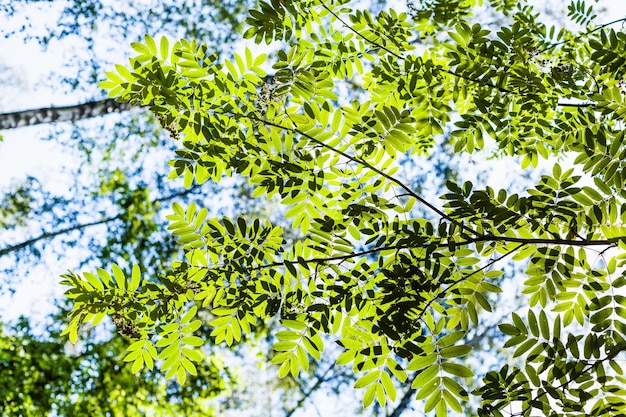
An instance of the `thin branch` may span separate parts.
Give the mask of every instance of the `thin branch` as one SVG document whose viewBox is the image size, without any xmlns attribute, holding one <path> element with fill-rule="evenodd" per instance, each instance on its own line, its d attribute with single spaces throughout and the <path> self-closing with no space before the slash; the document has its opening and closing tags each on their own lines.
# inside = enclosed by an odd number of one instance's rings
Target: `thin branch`
<svg viewBox="0 0 626 417">
<path fill-rule="evenodd" d="M 559 102 L 558 101 L 557 106 L 562 107 L 575 107 L 582 108 L 595 107 L 597 103 L 571 103 L 563 102 Z"/>
<path fill-rule="evenodd" d="M 302 131 L 295 127 L 293 128 L 288 127 L 250 115 L 230 113 L 235 116 L 248 118 L 248 119 L 262 123 L 266 125 L 293 132 L 298 134 L 342 156 L 350 161 L 361 165 L 375 172 L 384 178 L 396 184 L 404 190 L 409 195 L 430 209 L 443 219 L 455 224 L 472 235 L 479 236 L 483 236 L 462 223 L 457 221 L 449 216 L 419 195 L 417 194 L 403 182 L 365 161 L 357 158 L 333 147 Z"/>
<path fill-rule="evenodd" d="M 0 257 L 1 257 L 20 250 L 35 244 L 43 240 L 51 239 L 61 235 L 95 226 L 109 223 L 123 218 L 126 214 L 125 211 L 101 220 L 84 223 L 76 225 L 50 232 L 45 232 L 40 235 L 17 244 L 0 249 Z M 183 191 L 166 196 L 158 198 L 152 201 L 152 204 L 159 203 L 189 194 L 197 188 L 197 186 Z"/>
<path fill-rule="evenodd" d="M 626 240 L 626 236 L 621 236 L 608 239 L 594 240 L 576 240 L 557 238 L 521 238 L 502 236 L 481 236 L 461 242 L 453 242 L 456 246 L 460 246 L 478 242 L 497 242 L 516 243 L 536 245 L 540 244 L 553 245 L 558 245 L 582 247 L 591 246 L 613 246 L 622 240 Z"/>
<path fill-rule="evenodd" d="M 348 29 L 367 42 L 375 47 L 385 51 L 394 57 L 401 60 L 405 59 L 402 55 L 398 54 L 381 44 L 366 37 L 358 31 L 357 31 L 349 25 L 340 17 L 323 3 L 322 4 L 323 7 Z M 496 85 L 492 83 L 479 80 L 468 77 L 448 69 L 441 69 L 445 72 L 456 77 L 463 79 L 485 86 L 498 90 L 504 93 L 515 94 L 520 95 L 520 94 L 508 89 Z"/>
<path fill-rule="evenodd" d="M 613 359 L 621 353 L 626 351 L 626 344 L 622 344 L 619 348 L 614 349 L 613 351 L 604 358 L 596 361 L 583 368 L 582 370 L 574 374 L 568 379 L 564 382 L 553 388 L 556 390 L 560 390 L 564 388 L 569 384 L 574 381 L 581 376 L 588 374 L 591 370 L 595 368 L 604 362 L 609 361 Z M 535 397 L 535 402 L 548 394 L 548 390 L 545 390 Z M 519 415 L 524 415 L 533 408 L 531 404 L 526 407 Z"/>
<path fill-rule="evenodd" d="M 301 258 L 296 261 L 280 261 L 261 265 L 248 269 L 248 271 L 255 271 L 270 268 L 285 266 L 286 263 L 316 264 L 320 264 L 328 262 L 343 261 L 350 259 L 357 258 L 384 251 L 393 250 L 418 249 L 425 249 L 434 245 L 438 248 L 460 247 L 470 245 L 479 242 L 494 242 L 517 243 L 520 244 L 500 257 L 494 259 L 480 269 L 476 270 L 454 282 L 450 285 L 455 285 L 465 280 L 491 266 L 500 260 L 526 245 L 557 245 L 582 247 L 593 246 L 614 246 L 619 240 L 626 240 L 626 236 L 622 236 L 605 240 L 587 241 L 560 239 L 530 239 L 501 236 L 482 236 L 477 238 L 458 242 L 450 241 L 433 242 L 418 246 L 399 245 L 379 247 L 343 255 L 307 259 Z M 224 272 L 233 272 L 233 270 L 227 269 L 217 268 Z M 436 298 L 444 295 L 440 294 Z"/>
<path fill-rule="evenodd" d="M 378 48 L 383 50 L 387 52 L 393 56 L 398 59 L 403 59 L 405 58 L 387 48 L 383 45 L 369 39 L 346 23 L 342 18 L 338 15 L 323 2 L 322 1 L 322 6 L 340 22 L 348 29 L 367 42 L 373 45 Z"/>
<path fill-rule="evenodd" d="M 597 27 L 579 35 L 573 38 L 558 42 L 550 44 L 545 48 L 539 51 L 538 53 L 542 53 L 546 51 L 554 48 L 558 46 L 578 40 L 595 32 L 620 22 L 626 22 L 626 17 L 624 17 L 601 25 Z"/>
<path fill-rule="evenodd" d="M 423 316 L 436 299 L 440 298 L 444 295 L 455 286 L 460 283 L 477 274 L 485 270 L 506 257 L 510 256 L 513 253 L 525 245 L 526 244 L 521 244 L 499 257 L 493 259 L 485 265 L 469 274 L 460 278 L 441 290 L 426 303 L 421 310 L 420 314 L 418 316 L 417 321 L 421 321 Z"/>
<path fill-rule="evenodd" d="M 287 413 L 285 417 L 291 417 L 295 412 L 299 410 L 304 403 L 310 396 L 312 394 L 326 381 L 326 377 L 335 366 L 337 362 L 333 362 L 324 372 L 323 374 L 317 377 L 315 384 L 305 391 L 301 387 L 301 391 L 303 395 L 298 401 L 296 405 L 290 410 Z"/>
<path fill-rule="evenodd" d="M 322 6 L 349 30 L 368 43 L 377 48 L 385 51 L 394 57 L 400 60 L 404 59 L 403 55 L 398 54 L 381 44 L 368 38 L 356 30 L 326 5 L 322 1 Z M 469 77 L 449 69 L 441 68 L 444 72 L 455 77 L 497 90 L 503 93 L 509 94 L 513 94 L 524 97 L 524 94 L 497 85 L 493 83 Z M 574 38 L 552 44 L 539 52 L 542 53 L 559 45 L 567 43 L 581 38 L 604 28 L 620 22 L 626 22 L 626 17 L 624 17 L 601 25 Z M 582 108 L 591 107 L 595 107 L 595 103 L 556 103 L 561 107 L 577 107 Z"/>
<path fill-rule="evenodd" d="M 443 69 L 443 71 L 458 78 L 478 84 L 482 86 L 489 87 L 491 88 L 507 94 L 512 94 L 524 97 L 524 94 L 506 88 L 498 86 L 492 83 L 477 79 L 466 76 L 449 69 Z"/>
<path fill-rule="evenodd" d="M 119 219 L 123 217 L 124 213 L 120 213 L 115 216 L 96 221 L 81 224 L 72 226 L 52 232 L 45 232 L 38 236 L 15 245 L 6 247 L 0 250 L 0 257 L 1 257 L 13 252 L 18 251 L 34 244 L 40 241 L 50 239 L 70 232 L 84 229 L 93 226 L 105 224 Z"/>
</svg>

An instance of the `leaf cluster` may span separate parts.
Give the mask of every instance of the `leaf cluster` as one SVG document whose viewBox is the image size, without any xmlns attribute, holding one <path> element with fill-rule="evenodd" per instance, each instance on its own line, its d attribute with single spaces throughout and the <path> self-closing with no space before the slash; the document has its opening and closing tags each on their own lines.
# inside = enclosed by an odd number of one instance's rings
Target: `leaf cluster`
<svg viewBox="0 0 626 417">
<path fill-rule="evenodd" d="M 577 34 L 533 24 L 531 6 L 517 7 L 512 24 L 495 31 L 467 21 L 470 2 L 459 2 L 447 18 L 432 21 L 448 35 L 417 52 L 410 35 L 429 36 L 422 22 L 389 8 L 374 15 L 337 1 L 265 2 L 249 17 L 246 35 L 260 41 L 289 41 L 290 45 L 277 54 L 274 77 L 265 77 L 263 54 L 255 58 L 250 49 L 222 61 L 195 42 L 144 38 L 128 68 L 120 65 L 100 84 L 121 100 L 149 105 L 180 144 L 169 178 L 182 177 L 184 187 L 237 175 L 254 187 L 253 195 L 278 199 L 299 236 L 287 240 L 281 227 L 248 218 L 208 218 L 208 210 L 173 204 L 169 228 L 185 252 L 158 281 L 142 279 L 136 267 L 129 279 L 114 265 L 112 278 L 107 272 L 64 275 L 69 297 L 75 300 L 72 322 L 66 331 L 74 341 L 80 324 L 111 314 L 134 343 L 127 357 L 136 370 L 160 360 L 167 375 L 183 382 L 202 358 L 193 349 L 203 342 L 193 335 L 204 312 L 215 343 L 238 344 L 257 322 L 277 318 L 282 324 L 273 347 L 280 376 L 297 375 L 324 353 L 324 340 L 331 336 L 343 350 L 336 361 L 359 375 L 354 387 L 364 390 L 363 405 L 396 401 L 396 387 L 410 384 L 427 413 L 461 412 L 470 395 L 465 388 L 475 373 L 463 358 L 471 353 L 467 332 L 481 325 L 481 316 L 493 310 L 492 299 L 500 291 L 503 259 L 527 263 L 522 291 L 530 303 L 499 328 L 508 338 L 501 348 L 523 363 L 487 373 L 472 395 L 480 401 L 479 415 L 502 415 L 509 406 L 520 407 L 522 414 L 601 415 L 624 412 L 624 373 L 617 360 L 626 349 L 624 285 L 625 209 L 622 124 L 623 96 L 617 87 L 625 63 L 611 53 L 625 36 L 608 27 Z M 436 136 L 450 133 L 456 153 L 465 154 L 484 148 L 487 141 L 525 168 L 558 153 L 572 155 L 575 161 L 565 170 L 558 164 L 521 195 L 475 187 L 471 182 L 449 183 L 442 207 L 413 190 L 398 172 L 400 160 L 429 152 Z M 360 81 L 362 97 L 346 104 L 338 94 L 339 82 Z M 553 53 L 566 62 L 545 70 L 540 60 Z M 428 210 L 428 216 L 414 215 L 416 205 Z M 437 2 L 431 2 L 433 16 L 442 16 Z"/>
</svg>

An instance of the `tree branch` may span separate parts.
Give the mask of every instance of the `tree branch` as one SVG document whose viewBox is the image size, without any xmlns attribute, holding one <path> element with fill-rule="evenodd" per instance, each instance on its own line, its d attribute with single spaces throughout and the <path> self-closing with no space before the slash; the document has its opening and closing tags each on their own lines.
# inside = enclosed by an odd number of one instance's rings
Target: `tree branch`
<svg viewBox="0 0 626 417">
<path fill-rule="evenodd" d="M 346 23 L 342 18 L 329 8 L 322 2 L 323 7 L 348 29 L 367 42 L 375 47 L 385 51 L 397 59 L 404 59 L 404 57 L 394 52 L 377 42 L 369 39 Z M 478 80 L 457 73 L 448 69 L 441 69 L 445 72 L 458 78 L 464 79 L 481 85 L 486 86 L 504 93 L 520 95 L 513 91 L 496 85 L 492 83 Z"/>
<path fill-rule="evenodd" d="M 411 379 L 408 383 L 409 388 L 406 390 L 399 403 L 390 414 L 387 415 L 387 417 L 399 417 L 407 408 L 412 399 L 414 394 L 416 393 L 416 389 L 411 387 L 413 382 L 417 377 L 420 373 L 416 373 Z"/>
<path fill-rule="evenodd" d="M 318 376 L 314 385 L 305 391 L 301 389 L 303 396 L 298 401 L 296 405 L 292 409 L 288 411 L 285 417 L 290 417 L 297 411 L 298 411 L 305 401 L 309 398 L 311 394 L 317 390 L 326 379 L 325 378 L 329 373 L 335 366 L 337 362 L 333 362 L 324 372 L 321 376 Z"/>
<path fill-rule="evenodd" d="M 616 348 L 604 358 L 597 360 L 585 367 L 580 371 L 571 375 L 571 377 L 564 382 L 553 388 L 556 390 L 562 389 L 574 381 L 578 378 L 589 373 L 593 369 L 605 362 L 613 359 L 621 353 L 626 351 L 626 343 Z M 535 402 L 548 394 L 548 390 L 545 390 L 535 397 Z M 524 415 L 533 408 L 531 403 L 531 405 L 529 405 L 521 411 L 520 415 Z"/>
<path fill-rule="evenodd" d="M 124 213 L 120 213 L 115 216 L 107 218 L 102 220 L 90 222 L 72 226 L 52 232 L 45 232 L 38 236 L 15 245 L 6 247 L 0 250 L 0 257 L 1 257 L 13 252 L 18 251 L 34 244 L 40 241 L 50 239 L 70 232 L 84 229 L 89 227 L 108 223 L 123 217 Z"/>
<path fill-rule="evenodd" d="M 576 41 L 597 31 L 620 22 L 626 22 L 626 17 L 624 17 L 601 25 L 597 27 L 579 35 L 573 38 L 558 42 L 553 43 L 549 45 L 545 48 L 539 51 L 538 53 L 542 53 L 549 50 L 561 45 L 575 41 Z"/>
<path fill-rule="evenodd" d="M 348 29 L 367 42 L 376 47 L 387 52 L 393 56 L 398 59 L 405 59 L 402 56 L 394 52 L 387 48 L 383 45 L 369 39 L 346 23 L 342 18 L 338 15 L 323 2 L 322 3 L 322 7 L 328 11 L 331 14 Z"/>
<path fill-rule="evenodd" d="M 436 299 L 440 298 L 444 295 L 455 286 L 460 283 L 492 266 L 496 263 L 515 252 L 526 244 L 521 244 L 499 257 L 491 260 L 487 264 L 480 268 L 465 276 L 461 277 L 446 287 L 442 289 L 426 303 L 421 310 L 416 321 L 421 321 L 423 316 Z"/>
<path fill-rule="evenodd" d="M 441 217 L 458 226 L 470 234 L 477 236 L 483 236 L 462 223 L 455 220 L 426 200 L 417 194 L 410 188 L 400 180 L 388 174 L 376 167 L 363 160 L 357 158 L 333 147 L 300 130 L 295 127 L 291 128 L 247 114 L 239 114 L 231 113 L 233 116 L 242 117 L 265 124 L 266 125 L 293 132 L 298 134 L 321 146 L 326 148 L 342 156 L 350 161 L 361 165 L 375 172 L 384 178 L 396 184 L 401 188 L 409 195 L 427 207 Z"/>
<path fill-rule="evenodd" d="M 421 246 L 409 246 L 405 245 L 378 247 L 358 252 L 354 252 L 349 254 L 318 258 L 310 258 L 306 259 L 302 258 L 296 261 L 280 261 L 257 266 L 248 270 L 251 271 L 284 266 L 286 262 L 293 263 L 316 264 L 337 261 L 343 261 L 354 258 L 358 258 L 383 251 L 392 250 L 417 249 L 425 249 L 434 244 L 436 248 L 445 247 L 457 247 L 464 246 L 479 242 L 494 242 L 517 243 L 520 244 L 500 257 L 493 259 L 483 267 L 463 277 L 458 281 L 454 282 L 450 285 L 454 285 L 478 273 L 491 266 L 495 263 L 526 245 L 558 245 L 583 247 L 588 246 L 610 246 L 614 245 L 621 240 L 626 240 L 626 236 L 622 236 L 605 240 L 587 241 L 560 239 L 533 239 L 517 238 L 501 236 L 482 236 L 477 238 L 458 242 L 450 241 L 442 241 L 438 243 L 428 243 Z M 222 272 L 233 272 L 233 270 L 223 268 Z"/>
<path fill-rule="evenodd" d="M 559 102 L 558 101 L 557 106 L 562 107 L 574 107 L 583 108 L 594 107 L 597 105 L 594 103 L 571 103 L 563 102 Z"/>
<path fill-rule="evenodd" d="M 65 234 L 94 226 L 110 223 L 110 222 L 121 219 L 126 215 L 125 211 L 104 219 L 71 226 L 51 232 L 45 232 L 38 236 L 14 245 L 8 246 L 0 250 L 0 257 L 1 257 L 20 250 L 35 244 L 40 241 L 50 239 Z M 175 198 L 185 196 L 193 191 L 198 187 L 191 187 L 189 189 L 163 197 L 158 198 L 152 201 L 152 204 L 158 203 L 171 200 Z"/>
<path fill-rule="evenodd" d="M 368 43 L 372 45 L 377 49 L 383 50 L 398 59 L 405 59 L 402 55 L 398 54 L 381 44 L 368 38 L 353 28 L 323 2 L 322 6 L 349 30 Z M 483 81 L 460 74 L 450 69 L 442 69 L 444 72 L 455 77 L 497 90 L 503 93 L 524 96 L 524 94 L 497 85 L 490 82 Z M 574 38 L 552 44 L 537 53 L 542 53 L 559 45 L 567 43 L 581 38 L 604 28 L 620 22 L 625 22 L 626 18 L 621 18 L 601 25 Z M 595 107 L 595 103 L 563 103 L 559 102 L 556 106 L 563 107 L 577 107 L 582 108 L 591 107 Z"/>
</svg>

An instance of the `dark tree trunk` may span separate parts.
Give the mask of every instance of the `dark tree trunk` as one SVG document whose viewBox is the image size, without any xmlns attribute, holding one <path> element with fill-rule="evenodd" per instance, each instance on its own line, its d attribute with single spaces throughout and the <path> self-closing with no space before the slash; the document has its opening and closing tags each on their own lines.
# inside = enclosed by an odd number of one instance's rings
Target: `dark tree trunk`
<svg viewBox="0 0 626 417">
<path fill-rule="evenodd" d="M 62 122 L 68 121 L 73 122 L 84 119 L 116 112 L 126 111 L 136 107 L 132 107 L 127 103 L 121 103 L 111 99 L 91 102 L 76 105 L 61 107 L 42 108 L 8 113 L 0 114 L 0 130 L 29 126 L 45 123 Z"/>
</svg>

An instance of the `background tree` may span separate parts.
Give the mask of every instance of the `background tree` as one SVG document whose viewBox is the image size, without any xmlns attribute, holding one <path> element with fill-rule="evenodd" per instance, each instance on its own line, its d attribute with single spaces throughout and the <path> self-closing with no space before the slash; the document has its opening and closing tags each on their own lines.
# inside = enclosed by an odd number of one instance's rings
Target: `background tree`
<svg viewBox="0 0 626 417">
<path fill-rule="evenodd" d="M 109 114 L 111 110 L 125 110 L 118 105 L 112 107 L 94 81 L 106 67 L 127 55 L 119 46 L 139 39 L 149 30 L 157 29 L 172 36 L 199 36 L 211 43 L 214 51 L 227 51 L 241 21 L 247 2 L 125 2 L 73 1 L 65 4 L 24 1 L 0 6 L 3 23 L 0 32 L 11 40 L 22 38 L 28 46 L 37 41 L 43 49 L 65 56 L 65 64 L 38 82 L 39 97 L 31 97 L 30 106 L 55 104 L 54 111 L 22 112 L 17 107 L 2 116 L 2 128 L 31 124 L 38 114 L 50 115 L 48 127 L 20 129 L 21 136 L 38 135 L 62 151 L 58 171 L 64 171 L 62 188 L 50 181 L 48 173 L 20 178 L 3 189 L 0 213 L 0 264 L 2 269 L 0 291 L 5 296 L 28 285 L 53 289 L 57 274 L 63 270 L 58 262 L 97 266 L 109 256 L 138 261 L 148 270 L 178 250 L 174 241 L 161 232 L 161 205 L 175 199 L 182 201 L 210 199 L 214 192 L 174 189 L 154 175 L 154 167 L 164 162 L 159 149 L 170 149 L 168 132 L 155 127 L 148 112 L 140 111 Z M 219 362 L 219 353 L 206 352 L 212 357 L 198 377 L 196 388 L 178 386 L 154 374 L 142 379 L 131 379 L 130 364 L 113 363 L 129 344 L 113 336 L 117 330 L 114 325 L 85 333 L 84 344 L 70 349 L 57 330 L 67 320 L 65 303 L 61 303 L 46 321 L 37 316 L 32 325 L 23 320 L 3 325 L 0 374 L 3 384 L 1 411 L 14 415 L 135 415 L 156 410 L 162 415 L 204 413 L 216 409 L 216 402 L 205 404 L 216 394 L 236 385 L 237 381 Z M 12 87 L 21 80 L 7 68 L 2 70 L 2 80 L 8 82 L 3 91 L 14 98 L 2 101 L 6 110 L 23 91 Z M 37 101 L 53 88 L 56 102 Z M 213 21 L 197 26 L 195 16 L 213 16 Z M 64 102 L 82 104 L 67 106 L 68 120 L 59 110 Z M 8 300 L 3 308 L 9 313 L 18 305 Z M 105 396 L 120 392 L 117 402 L 105 401 Z M 86 115 L 104 116 L 96 121 L 83 120 Z M 19 140 L 8 132 L 5 141 Z M 28 316 L 28 308 L 20 304 L 21 311 Z M 135 397 L 121 393 L 137 392 Z"/>
<path fill-rule="evenodd" d="M 208 321 L 213 342 L 230 345 L 245 339 L 256 325 L 281 321 L 273 348 L 280 376 L 297 375 L 325 353 L 325 335 L 331 336 L 343 350 L 335 360 L 360 375 L 354 387 L 364 389 L 363 405 L 397 400 L 397 387 L 412 386 L 427 413 L 464 412 L 463 402 L 477 401 L 479 415 L 615 415 L 626 411 L 623 371 L 619 362 L 626 348 L 622 261 L 626 235 L 623 225 L 623 115 L 624 33 L 612 26 L 624 19 L 595 26 L 592 6 L 580 0 L 569 7 L 571 19 L 584 27 L 575 31 L 548 27 L 526 2 L 490 2 L 507 23 L 495 33 L 470 20 L 474 2 L 426 2 L 413 5 L 408 14 L 389 9 L 374 15 L 340 1 L 266 2 L 250 14 L 246 36 L 260 42 L 287 42 L 274 63 L 274 83 L 265 83 L 264 58 L 248 50 L 230 60 L 206 55 L 206 48 L 194 42 L 149 38 L 133 47 L 138 54 L 101 85 L 125 101 L 147 105 L 180 142 L 169 178 L 183 177 L 185 187 L 238 175 L 255 187 L 254 195 L 278 198 L 302 239 L 286 238 L 281 227 L 254 218 L 209 218 L 207 209 L 173 204 L 169 227 L 185 254 L 171 264 L 159 282 L 136 266 L 129 275 L 114 265 L 111 272 L 66 274 L 67 295 L 74 300 L 73 319 L 66 331 L 75 342 L 81 325 L 109 314 L 127 323 L 132 344 L 128 354 L 137 370 L 161 358 L 164 374 L 183 383 L 203 359 L 195 349 L 205 341 L 193 332 Z M 526 168 L 552 156 L 568 157 L 520 194 L 449 181 L 443 207 L 417 193 L 403 177 L 399 161 L 428 152 L 437 137 L 448 131 L 458 154 L 471 154 L 489 146 Z M 480 334 L 483 313 L 492 311 L 491 294 L 499 293 L 504 259 L 527 263 L 521 290 L 529 302 L 498 327 L 507 338 L 501 347 L 512 359 L 485 374 L 470 396 L 467 386 L 475 375 L 463 357 L 471 353 L 470 334 Z M 362 86 L 360 99 L 345 104 L 336 90 L 345 79 Z M 415 38 L 428 38 L 430 46 L 416 54 Z"/>
<path fill-rule="evenodd" d="M 5 14 L 5 21 L 14 22 L 15 26 L 7 24 L 2 30 L 5 37 L 37 41 L 43 49 L 54 48 L 57 54 L 68 54 L 64 65 L 39 84 L 40 95 L 44 95 L 47 88 L 54 87 L 56 98 L 71 94 L 80 103 L 99 103 L 104 93 L 93 83 L 105 67 L 126 56 L 119 46 L 140 39 L 150 28 L 174 36 L 198 36 L 210 42 L 214 51 L 227 50 L 247 7 L 245 2 L 141 2 L 118 2 L 103 5 L 100 1 L 78 0 L 63 5 L 26 1 L 3 6 L 1 12 Z M 116 199 L 111 194 L 118 193 L 117 201 L 131 200 L 133 196 L 119 196 L 125 189 L 129 192 L 140 191 L 142 184 L 149 184 L 154 198 L 169 196 L 167 185 L 158 185 L 148 163 L 139 167 L 129 164 L 149 158 L 158 164 L 158 147 L 168 146 L 164 135 L 150 123 L 146 123 L 146 113 L 111 115 L 105 126 L 100 121 L 96 130 L 88 123 L 55 126 L 41 135 L 58 143 L 72 162 L 66 164 L 76 179 L 75 183 L 61 200 L 42 208 L 46 213 L 57 212 L 56 220 L 64 219 L 69 223 L 91 212 L 102 212 L 103 199 Z M 93 111 L 95 105 L 69 106 L 78 110 L 71 120 L 79 120 L 86 114 L 105 114 L 111 110 L 121 110 L 120 106 L 112 106 L 107 101 L 103 111 Z M 215 18 L 200 26 L 188 17 L 199 14 Z M 110 239 L 116 239 L 121 235 L 120 230 L 111 229 Z M 53 122 L 64 118 L 60 115 L 52 115 Z M 50 220 L 45 215 L 40 229 Z M 96 160 L 98 167 L 94 173 L 93 164 Z M 46 19 L 35 19 L 41 15 L 46 15 Z M 68 205 L 67 201 L 73 201 L 75 205 Z M 83 207 L 82 214 L 76 207 Z M 77 48 L 77 40 L 83 44 Z"/>
</svg>

